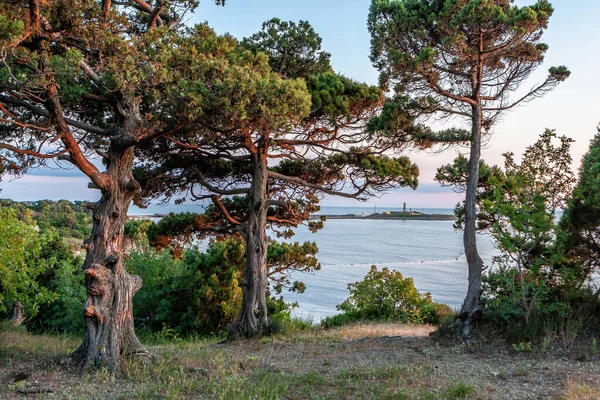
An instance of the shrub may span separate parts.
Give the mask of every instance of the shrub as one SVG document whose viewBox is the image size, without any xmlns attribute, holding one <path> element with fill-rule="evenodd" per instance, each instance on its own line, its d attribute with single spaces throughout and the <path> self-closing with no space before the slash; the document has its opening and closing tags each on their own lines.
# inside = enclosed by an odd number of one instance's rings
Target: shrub
<svg viewBox="0 0 600 400">
<path fill-rule="evenodd" d="M 163 325 L 181 332 L 193 329 L 195 320 L 193 314 L 192 293 L 194 286 L 194 279 L 195 271 L 181 260 L 174 260 L 168 251 L 156 251 L 148 248 L 132 251 L 124 264 L 130 273 L 141 276 L 143 285 L 133 298 L 133 306 L 135 322 L 140 328 L 158 332 L 163 329 Z"/>
<path fill-rule="evenodd" d="M 241 307 L 242 293 L 240 285 L 245 263 L 245 243 L 238 238 L 234 237 L 227 240 L 212 242 L 206 252 L 202 253 L 195 249 L 184 250 L 182 259 L 174 259 L 171 253 L 167 250 L 158 251 L 150 248 L 132 251 L 126 263 L 126 268 L 133 274 L 141 276 L 143 280 L 143 286 L 134 297 L 134 316 L 139 327 L 154 332 L 172 328 L 178 333 L 217 334 L 226 328 L 236 317 Z M 281 323 L 288 324 L 291 320 L 291 305 L 286 304 L 281 297 L 267 296 L 268 314 Z"/>
<path fill-rule="evenodd" d="M 29 220 L 25 222 L 18 219 L 16 210 L 0 206 L 0 313 L 11 313 L 13 301 L 20 301 L 24 308 L 25 316 L 28 318 L 36 315 L 41 305 L 51 301 L 56 297 L 47 288 L 40 284 L 40 280 L 48 271 L 49 265 L 43 257 L 44 247 L 47 241 L 45 237 L 37 232 L 35 224 Z"/>
<path fill-rule="evenodd" d="M 432 301 L 430 293 L 422 294 L 417 290 L 411 278 L 404 278 L 400 272 L 383 268 L 380 272 L 374 265 L 369 272 L 362 281 L 347 285 L 351 296 L 336 308 L 342 312 L 342 314 L 324 319 L 321 324 L 326 327 L 341 325 L 350 322 L 362 320 L 388 320 L 401 322 L 424 323 L 439 323 L 445 315 L 454 313 L 449 307 Z"/>
<path fill-rule="evenodd" d="M 592 327 L 598 324 L 597 316 L 600 309 L 600 304 L 597 297 L 591 287 L 570 287 L 552 279 L 552 273 L 548 271 L 526 271 L 521 280 L 518 268 L 501 267 L 492 271 L 483 277 L 482 305 L 485 311 L 485 320 L 497 326 L 510 340 L 519 342 L 532 340 L 541 338 L 550 334 L 557 334 L 573 338 L 577 336 L 584 327 Z"/>
</svg>

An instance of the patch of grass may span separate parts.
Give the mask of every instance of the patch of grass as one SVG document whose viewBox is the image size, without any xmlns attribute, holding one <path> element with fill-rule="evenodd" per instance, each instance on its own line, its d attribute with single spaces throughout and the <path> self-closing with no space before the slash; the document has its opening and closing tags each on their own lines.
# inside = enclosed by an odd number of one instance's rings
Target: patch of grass
<svg viewBox="0 0 600 400">
<path fill-rule="evenodd" d="M 16 327 L 16 329 L 10 329 L 0 330 L 0 365 L 14 361 L 34 359 L 37 360 L 41 358 L 61 356 L 62 355 L 66 356 L 76 350 L 82 339 L 64 335 L 32 335 L 21 329 L 21 327 Z"/>
<path fill-rule="evenodd" d="M 565 389 L 561 392 L 560 399 L 563 400 L 585 400 L 600 399 L 600 386 L 596 383 L 586 382 L 573 380 L 569 379 L 566 384 Z"/>
<path fill-rule="evenodd" d="M 452 399 L 466 399 L 471 398 L 475 392 L 474 386 L 460 382 L 452 385 L 447 388 L 444 393 L 445 398 Z"/>
<path fill-rule="evenodd" d="M 26 327 L 22 325 L 17 326 L 9 320 L 0 320 L 0 332 L 26 333 L 27 332 Z"/>
<path fill-rule="evenodd" d="M 512 346 L 515 351 L 520 353 L 521 352 L 529 352 L 533 351 L 531 342 L 520 342 L 517 344 L 513 344 Z"/>
<path fill-rule="evenodd" d="M 320 324 L 323 328 L 328 329 L 342 326 L 350 324 L 354 324 L 358 322 L 366 322 L 362 318 L 360 313 L 356 311 L 352 312 L 348 312 L 339 314 L 333 316 L 327 317 L 321 320 Z"/>
<path fill-rule="evenodd" d="M 531 366 L 527 365 L 520 365 L 513 371 L 513 375 L 517 377 L 526 377 L 530 375 L 531 370 Z"/>
<path fill-rule="evenodd" d="M 81 339 L 64 336 L 40 336 L 11 332 L 0 332 L 0 375 L 6 384 L 0 387 L 0 398 L 14 398 L 19 387 L 29 387 L 35 382 L 53 387 L 56 398 L 73 399 L 204 399 L 276 399 L 280 398 L 309 399 L 333 398 L 372 399 L 471 399 L 497 394 L 492 388 L 501 387 L 514 398 L 522 398 L 525 393 L 532 393 L 545 398 L 553 394 L 576 399 L 599 398 L 597 368 L 592 362 L 575 368 L 569 360 L 560 359 L 568 372 L 583 368 L 587 371 L 572 377 L 564 392 L 560 392 L 559 382 L 539 381 L 538 369 L 544 369 L 545 360 L 533 369 L 527 360 L 528 354 L 517 354 L 505 343 L 501 350 L 483 339 L 491 354 L 478 352 L 473 356 L 470 349 L 432 341 L 427 336 L 435 327 L 385 323 L 354 324 L 332 329 L 317 327 L 285 335 L 281 334 L 256 340 L 243 340 L 218 345 L 218 339 L 196 337 L 175 341 L 165 340 L 148 348 L 158 357 L 153 365 L 146 365 L 134 359 L 124 359 L 125 380 L 117 378 L 105 370 L 91 369 L 82 379 L 78 377 L 76 366 L 58 362 L 57 355 L 66 355 L 80 344 Z M 507 358 L 505 369 L 473 379 L 473 363 L 482 363 L 481 369 L 493 371 L 498 367 L 497 358 L 499 354 Z M 28 376 L 18 386 L 12 377 L 21 370 Z M 531 376 L 529 387 L 522 388 L 522 379 L 513 378 Z M 590 350 L 591 337 L 581 342 L 582 349 Z"/>
<path fill-rule="evenodd" d="M 307 332 L 316 328 L 311 317 L 290 317 L 288 318 L 275 318 L 271 319 L 265 331 L 265 335 L 289 335 L 301 332 Z"/>
</svg>

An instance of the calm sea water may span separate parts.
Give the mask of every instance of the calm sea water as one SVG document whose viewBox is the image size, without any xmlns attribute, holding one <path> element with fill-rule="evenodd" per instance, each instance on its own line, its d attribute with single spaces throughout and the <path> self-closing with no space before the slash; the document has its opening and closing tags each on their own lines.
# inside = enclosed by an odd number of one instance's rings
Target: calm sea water
<svg viewBox="0 0 600 400">
<path fill-rule="evenodd" d="M 317 323 L 321 318 L 339 313 L 335 307 L 348 297 L 347 284 L 362 280 L 372 265 L 394 269 L 413 279 L 418 290 L 431 293 L 434 300 L 459 308 L 466 293 L 467 283 L 467 266 L 462 243 L 462 232 L 453 231 L 453 221 L 395 220 L 332 220 L 326 222 L 323 229 L 314 234 L 303 228 L 298 228 L 291 241 L 315 241 L 319 248 L 318 257 L 323 269 L 312 274 L 298 273 L 293 277 L 306 283 L 306 290 L 303 294 L 283 293 L 285 300 L 297 302 L 299 306 L 295 311 L 296 315 L 312 318 Z M 196 205 L 180 205 L 164 207 L 154 206 L 143 210 L 132 208 L 129 214 L 164 214 L 170 212 L 200 212 L 202 208 Z M 322 207 L 320 214 L 336 215 L 374 213 L 375 207 Z M 478 248 L 485 263 L 490 264 L 496 251 L 489 237 L 485 235 L 478 235 Z M 426 209 L 412 209 L 426 213 L 453 214 L 451 209 Z M 377 207 L 377 212 L 397 211 L 402 209 Z"/>
<path fill-rule="evenodd" d="M 309 240 L 316 242 L 319 248 L 318 257 L 323 268 L 313 274 L 299 273 L 293 277 L 306 283 L 306 291 L 302 294 L 284 293 L 284 298 L 288 301 L 299 302 L 296 314 L 305 317 L 312 317 L 315 322 L 326 316 L 330 316 L 338 313 L 335 307 L 348 297 L 347 284 L 362 280 L 372 265 L 394 269 L 413 279 L 418 290 L 431 293 L 434 301 L 445 303 L 454 308 L 459 308 L 465 296 L 467 287 L 467 266 L 462 243 L 462 232 L 455 232 L 451 221 L 349 220 L 331 220 L 326 222 L 324 228 L 315 234 L 300 229 L 292 240 L 297 241 Z M 489 236 L 481 235 L 478 238 L 478 248 L 485 263 L 489 264 L 496 252 Z"/>
</svg>

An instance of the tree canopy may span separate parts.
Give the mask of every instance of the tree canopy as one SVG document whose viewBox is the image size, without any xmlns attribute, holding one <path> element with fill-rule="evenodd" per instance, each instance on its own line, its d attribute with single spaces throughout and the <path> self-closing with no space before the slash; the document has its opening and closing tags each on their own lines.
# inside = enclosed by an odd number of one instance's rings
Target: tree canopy
<svg viewBox="0 0 600 400">
<path fill-rule="evenodd" d="M 560 244 L 570 270 L 569 272 L 581 284 L 600 268 L 600 195 L 599 191 L 600 185 L 600 127 L 599 131 L 591 141 L 588 152 L 583 156 L 578 182 L 568 202 L 560 222 L 561 231 Z"/>
<path fill-rule="evenodd" d="M 405 157 L 396 158 L 379 155 L 383 147 L 366 128 L 368 120 L 378 112 L 384 99 L 379 88 L 356 82 L 332 72 L 327 55 L 320 50 L 321 39 L 307 22 L 293 23 L 274 19 L 265 23 L 262 31 L 242 41 L 239 52 L 251 52 L 248 56 L 269 62 L 267 74 L 279 91 L 262 93 L 243 104 L 243 112 L 234 112 L 236 97 L 231 100 L 229 108 L 214 109 L 200 117 L 195 132 L 177 141 L 169 137 L 153 144 L 145 158 L 151 161 L 141 166 L 139 179 L 148 183 L 146 193 L 151 197 L 190 196 L 196 200 L 210 199 L 214 206 L 208 210 L 205 229 L 218 233 L 241 233 L 245 236 L 248 249 L 260 249 L 257 260 L 254 252 L 248 251 L 246 275 L 242 285 L 255 295 L 258 306 L 244 305 L 249 311 L 241 313 L 237 326 L 242 326 L 239 332 L 231 335 L 253 336 L 265 326 L 267 320 L 264 300 L 267 239 L 266 226 L 278 229 L 281 235 L 290 236 L 288 229 L 304 222 L 313 230 L 320 226 L 320 221 L 310 220 L 316 211 L 319 197 L 325 194 L 363 199 L 395 186 L 416 187 L 418 168 Z M 254 291 L 253 278 L 260 289 Z M 246 316 L 255 313 L 257 318 Z"/>
<path fill-rule="evenodd" d="M 219 72 L 239 73 L 239 68 L 228 68 L 229 64 L 244 63 L 253 69 L 255 58 L 239 59 L 229 52 L 235 41 L 228 37 L 218 37 L 204 26 L 185 28 L 180 23 L 184 15 L 198 5 L 196 0 L 177 0 L 152 4 L 143 1 L 123 2 L 92 0 L 59 1 L 19 0 L 0 4 L 0 39 L 3 63 L 0 67 L 0 159 L 9 172 L 18 173 L 53 160 L 75 167 L 91 180 L 90 187 L 99 189 L 103 195 L 98 202 L 85 204 L 92 211 L 94 224 L 90 238 L 83 243 L 87 250 L 84 266 L 88 296 L 83 313 L 88 327 L 86 339 L 77 353 L 84 369 L 92 362 L 101 364 L 114 371 L 119 371 L 121 352 L 126 351 L 137 356 L 148 357 L 148 353 L 135 336 L 131 314 L 131 298 L 141 284 L 141 279 L 129 275 L 122 267 L 122 248 L 123 228 L 129 205 L 140 194 L 140 186 L 132 174 L 135 147 L 167 134 L 182 133 L 186 125 L 210 108 L 207 103 L 216 99 L 206 94 L 213 93 L 209 74 Z"/>
<path fill-rule="evenodd" d="M 371 35 L 371 60 L 380 73 L 380 85 L 386 89 L 393 90 L 402 101 L 408 96 L 431 113 L 444 117 L 457 116 L 465 118 L 471 123 L 470 137 L 460 130 L 444 130 L 438 138 L 442 143 L 463 142 L 468 139 L 471 149 L 468 166 L 464 220 L 464 244 L 469 270 L 469 286 L 458 324 L 464 337 L 469 334 L 471 323 L 480 313 L 481 272 L 484 267 L 476 246 L 476 207 L 482 134 L 490 132 L 493 125 L 503 113 L 546 93 L 571 74 L 565 66 L 551 67 L 545 80 L 531 89 L 514 96 L 517 89 L 543 61 L 548 46 L 540 41 L 553 10 L 548 0 L 539 0 L 534 5 L 519 7 L 510 0 L 372 0 L 367 24 Z M 427 141 L 435 143 L 436 134 L 428 134 Z M 386 126 L 393 126 L 394 120 L 390 119 Z"/>
</svg>

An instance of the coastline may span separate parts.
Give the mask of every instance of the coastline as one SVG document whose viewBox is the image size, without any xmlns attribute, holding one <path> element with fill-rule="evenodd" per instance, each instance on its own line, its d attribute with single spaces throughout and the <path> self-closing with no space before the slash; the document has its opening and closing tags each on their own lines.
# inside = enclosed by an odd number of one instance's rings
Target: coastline
<svg viewBox="0 0 600 400">
<path fill-rule="evenodd" d="M 454 221 L 458 218 L 453 214 L 443 214 L 435 213 L 429 214 L 416 211 L 388 211 L 380 213 L 369 213 L 371 214 L 364 213 L 361 215 L 355 213 L 337 214 L 315 214 L 311 216 L 311 219 L 318 219 L 322 218 L 329 219 L 355 219 L 360 220 L 364 219 L 373 220 L 415 220 L 438 221 Z"/>
<path fill-rule="evenodd" d="M 391 216 L 385 215 L 369 215 L 365 216 L 351 215 L 322 215 L 327 219 L 359 219 L 382 220 L 426 220 L 430 221 L 435 220 L 435 221 L 444 220 L 454 221 L 457 220 L 457 217 L 453 215 L 426 215 L 425 214 L 421 215 Z M 317 219 L 321 217 L 320 215 L 315 215 L 312 219 Z"/>
</svg>

